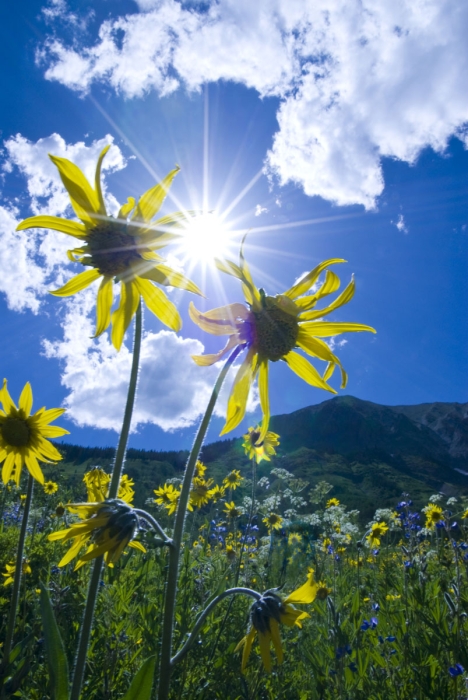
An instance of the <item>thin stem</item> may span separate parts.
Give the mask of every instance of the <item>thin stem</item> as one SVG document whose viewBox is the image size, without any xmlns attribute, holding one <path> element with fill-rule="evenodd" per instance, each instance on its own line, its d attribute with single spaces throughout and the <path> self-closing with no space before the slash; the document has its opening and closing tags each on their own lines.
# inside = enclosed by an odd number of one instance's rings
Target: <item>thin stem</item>
<svg viewBox="0 0 468 700">
<path fill-rule="evenodd" d="M 183 646 L 171 660 L 171 666 L 174 666 L 184 658 L 196 640 L 196 638 L 207 617 L 218 603 L 228 596 L 233 596 L 237 594 L 242 594 L 250 596 L 257 600 L 261 600 L 261 594 L 251 589 L 242 587 L 236 587 L 227 590 L 217 596 L 210 603 L 202 612 L 197 619 L 191 633 Z"/>
<path fill-rule="evenodd" d="M 136 311 L 134 334 L 133 357 L 125 411 L 108 494 L 108 498 L 117 498 L 123 463 L 126 451 L 136 392 L 141 344 L 142 326 L 141 300 Z M 101 576 L 103 561 L 103 556 L 99 556 L 95 560 L 92 574 L 89 586 L 85 610 L 79 640 L 71 691 L 70 700 L 79 700 L 84 676 L 87 654 L 92 627 L 95 607 Z"/>
<path fill-rule="evenodd" d="M 192 481 L 196 464 L 210 421 L 221 388 L 228 371 L 243 347 L 238 345 L 229 357 L 219 375 L 214 387 L 211 397 L 197 433 L 192 450 L 189 456 L 179 499 L 173 534 L 173 545 L 169 551 L 169 558 L 168 573 L 166 585 L 162 636 L 161 658 L 159 671 L 158 700 L 167 700 L 169 694 L 173 629 L 180 553 L 187 509 Z"/>
<path fill-rule="evenodd" d="M 151 525 L 151 526 L 161 537 L 168 546 L 172 541 L 167 535 L 156 519 L 149 513 L 143 510 L 134 508 L 134 512 L 141 518 Z"/>
<path fill-rule="evenodd" d="M 13 641 L 16 618 L 23 567 L 23 558 L 27 528 L 31 505 L 33 492 L 34 478 L 29 474 L 28 480 L 27 493 L 24 509 L 17 552 L 13 585 L 7 629 L 5 641 L 3 648 L 3 658 L 1 670 L 5 672 L 9 663 L 9 658 Z M 1 694 L 3 698 L 4 687 Z"/>
</svg>

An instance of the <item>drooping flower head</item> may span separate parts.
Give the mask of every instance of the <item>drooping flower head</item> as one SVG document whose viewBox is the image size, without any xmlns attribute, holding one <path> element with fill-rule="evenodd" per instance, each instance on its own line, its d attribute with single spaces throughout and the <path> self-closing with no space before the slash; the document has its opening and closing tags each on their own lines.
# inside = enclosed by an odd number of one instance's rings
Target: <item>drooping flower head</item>
<svg viewBox="0 0 468 700">
<path fill-rule="evenodd" d="M 90 471 L 85 473 L 83 480 L 87 489 L 87 499 L 89 503 L 105 501 L 108 496 L 108 492 L 111 479 L 111 476 L 99 467 L 93 467 Z M 117 497 L 121 500 L 130 505 L 132 504 L 135 492 L 133 488 L 134 482 L 125 474 L 121 476 Z"/>
<path fill-rule="evenodd" d="M 101 169 L 103 160 L 111 145 L 107 145 L 102 151 L 97 162 L 94 188 L 89 182 L 81 170 L 68 159 L 50 155 L 52 161 L 58 169 L 62 181 L 69 195 L 72 208 L 82 223 L 51 216 L 35 216 L 22 221 L 16 229 L 44 228 L 56 230 L 80 240 L 83 245 L 68 252 L 70 260 L 91 268 L 74 277 L 58 290 L 51 292 L 57 296 L 71 296 L 101 278 L 96 309 L 97 319 L 95 337 L 100 336 L 112 322 L 112 344 L 119 351 L 125 333 L 142 299 L 159 320 L 173 330 L 178 331 L 181 327 L 181 319 L 175 306 L 157 285 L 168 285 L 201 294 L 197 286 L 183 275 L 167 266 L 157 251 L 178 236 L 169 230 L 180 227 L 188 217 L 187 213 L 177 212 L 152 221 L 161 207 L 173 180 L 180 168 L 175 168 L 159 183 L 143 194 L 137 203 L 132 196 L 120 209 L 116 218 L 107 214 L 101 186 Z M 112 313 L 114 282 L 121 282 L 119 307 Z"/>
<path fill-rule="evenodd" d="M 22 469 L 24 464 L 33 478 L 43 485 L 45 480 L 41 469 L 37 460 L 46 462 L 62 460 L 62 456 L 52 444 L 45 438 L 54 438 L 69 434 L 67 430 L 58 426 L 51 426 L 50 423 L 63 414 L 65 409 L 58 408 L 46 410 L 44 406 L 34 414 L 31 414 L 33 398 L 30 382 L 26 383 L 20 396 L 18 408 L 14 403 L 8 391 L 6 378 L 4 380 L 3 387 L 0 391 L 0 399 L 3 408 L 0 412 L 0 463 L 3 462 L 2 479 L 5 484 L 12 479 L 19 487 Z"/>
<path fill-rule="evenodd" d="M 229 261 L 216 263 L 220 270 L 240 280 L 247 305 L 236 303 L 214 309 L 205 313 L 199 312 L 191 302 L 189 309 L 190 317 L 202 330 L 215 335 L 228 335 L 229 339 L 224 349 L 215 354 L 193 356 L 194 361 L 201 366 L 209 366 L 220 360 L 237 346 L 248 351 L 235 377 L 228 403 L 226 422 L 221 432 L 221 436 L 234 429 L 242 420 L 245 414 L 250 387 L 258 374 L 260 401 L 263 413 L 262 427 L 259 442 L 263 441 L 268 430 L 270 413 L 268 386 L 268 362 L 285 361 L 293 372 L 310 384 L 333 393 L 338 393 L 327 383 L 337 366 L 341 369 L 342 388 L 346 387 L 347 377 L 339 359 L 322 339 L 346 332 L 368 331 L 376 333 L 370 326 L 354 323 L 336 323 L 324 321 L 323 317 L 350 301 L 354 294 L 354 279 L 335 300 L 325 308 L 316 310 L 315 306 L 320 299 L 338 290 L 340 283 L 338 275 L 327 269 L 325 280 L 314 294 L 306 294 L 317 281 L 320 275 L 330 265 L 346 261 L 339 259 L 331 259 L 320 264 L 285 292 L 274 297 L 268 295 L 254 284 L 241 247 L 239 265 Z M 299 348 L 309 355 L 328 363 L 323 377 L 310 362 L 296 352 L 294 348 Z"/>
<path fill-rule="evenodd" d="M 131 506 L 118 499 L 110 499 L 97 503 L 88 503 L 70 504 L 66 506 L 70 512 L 79 516 L 81 520 L 73 524 L 70 528 L 52 533 L 47 537 L 51 541 L 66 541 L 72 538 L 73 544 L 57 566 L 65 566 L 80 553 L 83 546 L 88 545 L 86 552 L 80 556 L 75 567 L 75 571 L 92 559 L 102 555 L 108 565 L 113 565 L 120 557 L 126 546 L 130 546 L 141 551 L 146 552 L 142 544 L 134 539 L 139 529 L 139 522 L 138 517 Z"/>
<path fill-rule="evenodd" d="M 248 429 L 248 433 L 243 436 L 244 442 L 242 446 L 249 459 L 254 459 L 258 465 L 263 460 L 270 461 L 271 457 L 276 454 L 276 449 L 279 445 L 279 435 L 270 431 L 267 432 L 262 441 L 261 436 L 262 432 L 260 427 L 258 426 L 255 428 L 251 427 Z"/>
<path fill-rule="evenodd" d="M 302 620 L 309 617 L 307 612 L 296 609 L 294 604 L 311 604 L 316 597 L 317 585 L 314 579 L 313 571 L 309 571 L 306 583 L 283 600 L 275 590 L 266 591 L 252 606 L 250 612 L 250 627 L 246 635 L 239 643 L 235 650 L 243 649 L 241 670 L 245 672 L 254 639 L 258 635 L 261 657 L 265 668 L 269 673 L 271 669 L 271 663 L 270 644 L 273 644 L 279 664 L 283 662 L 283 652 L 279 629 L 279 624 L 284 624 L 290 627 L 297 626 L 302 628 Z"/>
</svg>

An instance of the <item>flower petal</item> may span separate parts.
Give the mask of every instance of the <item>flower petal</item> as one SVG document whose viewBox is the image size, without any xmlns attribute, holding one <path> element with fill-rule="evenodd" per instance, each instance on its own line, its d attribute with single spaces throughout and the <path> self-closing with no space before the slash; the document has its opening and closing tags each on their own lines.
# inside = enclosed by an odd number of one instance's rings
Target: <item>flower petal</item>
<svg viewBox="0 0 468 700">
<path fill-rule="evenodd" d="M 80 239 L 85 239 L 87 235 L 87 230 L 85 226 L 74 221 L 52 216 L 34 216 L 24 220 L 17 226 L 16 230 L 19 231 L 34 228 L 42 228 L 54 230 L 62 232 Z"/>
<path fill-rule="evenodd" d="M 125 333 L 135 313 L 140 302 L 140 295 L 136 287 L 133 282 L 127 283 L 121 282 L 120 303 L 118 309 L 112 313 L 112 330 L 111 337 L 114 347 L 119 351 L 121 347 Z"/>
<path fill-rule="evenodd" d="M 357 323 L 337 322 L 309 322 L 301 323 L 301 328 L 309 332 L 316 337 L 328 337 L 338 335 L 345 332 L 357 332 L 368 331 L 373 333 L 377 333 L 375 329 L 369 326 Z"/>
<path fill-rule="evenodd" d="M 220 436 L 234 429 L 242 420 L 245 414 L 248 397 L 253 378 L 254 369 L 256 358 L 256 354 L 253 348 L 250 348 L 236 375 L 228 402 L 227 411 L 226 422 L 220 434 Z"/>
<path fill-rule="evenodd" d="M 234 304 L 216 308 L 205 313 L 198 311 L 192 302 L 189 303 L 189 315 L 192 321 L 204 331 L 214 335 L 232 335 L 237 334 L 238 330 L 236 323 L 236 313 L 242 309 L 242 314 L 246 308 L 243 304 Z"/>
<path fill-rule="evenodd" d="M 229 351 L 239 344 L 237 337 L 233 335 L 229 339 L 227 343 L 223 349 L 217 353 L 213 354 L 199 355 L 193 355 L 191 356 L 195 363 L 199 366 L 211 366 L 224 357 L 229 353 Z"/>
<path fill-rule="evenodd" d="M 2 479 L 4 484 L 7 484 L 11 477 L 12 472 L 15 465 L 15 452 L 11 451 L 6 457 L 2 469 Z"/>
<path fill-rule="evenodd" d="M 33 397 L 32 390 L 31 386 L 29 382 L 27 382 L 24 387 L 20 396 L 19 401 L 19 408 L 23 410 L 26 417 L 29 417 L 31 412 L 33 401 Z"/>
<path fill-rule="evenodd" d="M 337 392 L 323 380 L 319 372 L 307 360 L 297 353 L 290 351 L 287 355 L 282 358 L 296 374 L 309 384 L 336 394 Z"/>
<path fill-rule="evenodd" d="M 108 327 L 111 321 L 111 309 L 113 302 L 113 277 L 104 276 L 100 285 L 97 296 L 96 309 L 96 329 L 94 337 L 95 338 L 102 334 Z"/>
<path fill-rule="evenodd" d="M 96 193 L 79 167 L 67 159 L 55 156 L 49 154 L 49 157 L 59 170 L 59 174 L 71 200 L 71 204 L 77 216 L 86 223 L 94 223 L 93 214 L 99 213 L 99 201 Z"/>
<path fill-rule="evenodd" d="M 321 318 L 338 308 L 348 303 L 353 298 L 355 290 L 355 286 L 354 277 L 352 277 L 351 281 L 339 296 L 327 307 L 323 309 L 316 310 L 301 314 L 300 321 L 310 321 L 317 318 Z"/>
<path fill-rule="evenodd" d="M 177 165 L 160 183 L 147 190 L 140 198 L 131 219 L 132 221 L 149 222 L 160 208 L 165 198 L 173 180 L 180 169 Z"/>
<path fill-rule="evenodd" d="M 58 289 L 50 292 L 52 295 L 61 297 L 70 296 L 84 289 L 101 276 L 100 270 L 94 269 L 84 271 L 69 280 L 65 285 Z"/>
<path fill-rule="evenodd" d="M 278 663 L 283 663 L 283 652 L 278 623 L 275 619 L 270 619 L 270 627 L 271 637 L 278 661 Z"/>
<path fill-rule="evenodd" d="M 12 410 L 16 410 L 16 406 L 11 398 L 7 388 L 7 381 L 8 380 L 4 379 L 2 388 L 0 391 L 0 399 L 3 405 L 3 408 L 6 414 L 10 413 Z"/>
<path fill-rule="evenodd" d="M 38 481 L 42 486 L 45 481 L 44 476 L 36 458 L 36 457 L 32 452 L 28 450 L 25 455 L 24 461 L 28 470 L 32 477 Z"/>
<path fill-rule="evenodd" d="M 149 310 L 163 323 L 173 330 L 177 332 L 182 328 L 182 322 L 180 316 L 176 307 L 168 298 L 164 292 L 149 281 L 138 277 L 133 282 Z"/>
<path fill-rule="evenodd" d="M 41 435 L 45 438 L 55 438 L 60 437 L 67 434 L 70 434 L 68 430 L 58 426 L 48 426 L 41 429 Z"/>
<path fill-rule="evenodd" d="M 259 371 L 258 387 L 259 389 L 260 401 L 263 415 L 261 432 L 257 442 L 259 443 L 263 442 L 267 433 L 270 419 L 269 391 L 268 388 L 268 360 L 265 359 L 260 362 Z"/>
<path fill-rule="evenodd" d="M 300 587 L 287 596 L 284 602 L 288 604 L 296 603 L 299 604 L 310 604 L 315 600 L 317 592 L 318 586 L 312 573 L 308 575 L 307 581 Z"/>
<path fill-rule="evenodd" d="M 96 167 L 95 176 L 95 189 L 99 205 L 99 214 L 105 217 L 107 216 L 107 214 L 101 186 L 101 173 L 102 163 L 105 156 L 109 150 L 112 144 L 109 144 L 104 147 L 99 156 Z"/>
<path fill-rule="evenodd" d="M 303 296 L 295 300 L 295 304 L 303 311 L 314 308 L 318 300 L 338 290 L 340 286 L 340 280 L 338 276 L 330 270 L 327 270 L 325 280 L 324 282 L 315 294 Z"/>
<path fill-rule="evenodd" d="M 294 299 L 306 293 L 312 286 L 318 278 L 322 271 L 332 264 L 343 263 L 347 261 L 343 259 L 331 259 L 324 261 L 317 266 L 310 272 L 307 274 L 288 290 L 282 293 L 292 299 Z"/>
<path fill-rule="evenodd" d="M 128 197 L 127 202 L 121 206 L 118 213 L 117 218 L 125 220 L 133 209 L 134 209 L 135 205 L 135 201 L 134 197 Z"/>
<path fill-rule="evenodd" d="M 263 663 L 264 667 L 267 672 L 271 672 L 271 658 L 270 649 L 271 633 L 269 632 L 264 633 L 258 632 L 259 643 L 261 656 Z"/>
<path fill-rule="evenodd" d="M 55 420 L 59 417 L 64 413 L 66 409 L 62 408 L 54 408 L 52 409 L 48 409 L 46 410 L 42 409 L 34 414 L 34 418 L 40 419 L 41 424 L 45 425 L 50 423 Z"/>
<path fill-rule="evenodd" d="M 328 362 L 329 364 L 324 374 L 323 379 L 327 382 L 332 375 L 336 365 L 340 367 L 342 379 L 341 388 L 344 389 L 347 383 L 347 374 L 343 368 L 339 359 L 330 349 L 326 343 L 318 338 L 315 338 L 304 330 L 300 324 L 298 335 L 296 340 L 297 346 L 306 352 L 310 355 Z"/>
<path fill-rule="evenodd" d="M 204 296 L 199 287 L 184 275 L 171 269 L 169 266 L 163 264 L 159 264 L 142 271 L 138 272 L 138 276 L 144 279 L 147 279 L 162 285 L 171 286 L 182 289 Z"/>
</svg>

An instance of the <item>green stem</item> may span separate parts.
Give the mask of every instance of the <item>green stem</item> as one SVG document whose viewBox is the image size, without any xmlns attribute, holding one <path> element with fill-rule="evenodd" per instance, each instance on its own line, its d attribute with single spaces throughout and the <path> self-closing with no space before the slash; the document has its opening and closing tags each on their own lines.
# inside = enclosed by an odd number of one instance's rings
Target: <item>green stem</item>
<svg viewBox="0 0 468 700">
<path fill-rule="evenodd" d="M 6 673 L 13 640 L 16 618 L 20 589 L 22 574 L 24 549 L 28 522 L 32 499 L 34 480 L 29 473 L 27 491 L 27 495 L 24 508 L 16 559 L 14 578 L 6 636 L 3 650 L 2 671 Z M 3 698 L 4 687 L 1 694 Z"/>
<path fill-rule="evenodd" d="M 126 451 L 134 404 L 138 374 L 140 354 L 142 329 L 141 300 L 137 309 L 135 320 L 134 339 L 132 365 L 126 404 L 121 432 L 117 449 L 108 495 L 109 499 L 117 497 L 123 464 Z M 103 561 L 103 556 L 99 556 L 95 560 L 92 574 L 89 586 L 85 610 L 79 640 L 71 691 L 70 700 L 79 700 L 82 686 L 90 637 L 92 628 L 94 612 L 101 576 Z"/>
<path fill-rule="evenodd" d="M 194 442 L 187 464 L 178 504 L 173 535 L 173 545 L 169 551 L 169 562 L 166 586 L 162 637 L 161 656 L 159 672 L 158 692 L 157 696 L 158 700 L 167 700 L 169 695 L 173 630 L 180 552 L 191 486 L 196 464 L 218 396 L 227 373 L 243 346 L 237 346 L 226 362 L 217 380 Z"/>
</svg>

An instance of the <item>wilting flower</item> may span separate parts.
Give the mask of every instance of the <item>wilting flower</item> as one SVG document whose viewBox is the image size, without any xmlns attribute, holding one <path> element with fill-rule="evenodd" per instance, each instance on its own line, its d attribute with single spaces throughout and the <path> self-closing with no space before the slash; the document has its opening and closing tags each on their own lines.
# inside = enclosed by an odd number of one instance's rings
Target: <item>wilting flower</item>
<svg viewBox="0 0 468 700">
<path fill-rule="evenodd" d="M 371 526 L 370 531 L 366 538 L 370 546 L 379 546 L 381 541 L 381 537 L 387 532 L 389 528 L 385 522 L 378 522 L 380 523 L 375 523 Z"/>
<path fill-rule="evenodd" d="M 354 294 L 354 279 L 331 305 L 323 309 L 313 310 L 320 299 L 336 291 L 340 284 L 338 276 L 327 269 L 325 281 L 315 293 L 306 295 L 322 273 L 329 265 L 346 261 L 339 259 L 331 259 L 320 264 L 285 292 L 274 297 L 266 295 L 263 289 L 257 289 L 253 281 L 241 247 L 239 264 L 217 261 L 219 270 L 240 279 L 248 307 L 238 303 L 216 308 L 205 313 L 199 312 L 191 302 L 189 309 L 190 317 L 202 330 L 215 335 L 228 335 L 229 339 L 224 349 L 215 354 L 192 356 L 197 365 L 206 366 L 214 364 L 238 346 L 248 351 L 236 375 L 228 402 L 226 422 L 221 435 L 233 430 L 243 420 L 250 388 L 258 373 L 260 400 L 264 418 L 259 443 L 263 440 L 268 428 L 270 414 L 268 388 L 268 363 L 284 360 L 292 370 L 308 383 L 319 388 L 337 393 L 327 382 L 337 365 L 341 369 L 343 389 L 348 379 L 339 359 L 321 338 L 335 336 L 345 332 L 369 331 L 376 332 L 372 327 L 354 323 L 336 323 L 324 321 L 323 317 L 350 301 Z M 313 357 L 326 361 L 328 365 L 323 376 L 303 357 L 293 350 L 297 347 Z"/>
<path fill-rule="evenodd" d="M 270 534 L 273 530 L 277 530 L 281 529 L 283 518 L 279 515 L 273 512 L 272 511 L 269 515 L 263 518 L 263 522 L 267 527 Z"/>
<path fill-rule="evenodd" d="M 62 457 L 55 447 L 45 438 L 56 438 L 70 433 L 65 428 L 48 425 L 63 414 L 65 409 L 57 408 L 47 410 L 43 407 L 31 416 L 33 397 L 30 382 L 26 383 L 20 396 L 18 409 L 11 398 L 7 388 L 7 382 L 4 378 L 3 387 L 0 391 L 0 398 L 3 408 L 0 412 L 0 462 L 3 462 L 2 479 L 5 484 L 12 478 L 19 487 L 23 463 L 33 478 L 43 485 L 44 481 L 44 476 L 38 463 L 38 459 L 42 461 L 60 461 Z"/>
<path fill-rule="evenodd" d="M 223 485 L 227 488 L 235 490 L 241 484 L 244 479 L 241 475 L 239 470 L 232 470 L 223 480 Z"/>
<path fill-rule="evenodd" d="M 190 499 L 192 504 L 199 508 L 208 503 L 210 499 L 210 492 L 213 483 L 213 479 L 206 480 L 202 478 L 194 477 L 192 487 L 190 493 Z"/>
<path fill-rule="evenodd" d="M 52 161 L 58 169 L 63 184 L 68 192 L 73 210 L 82 223 L 51 216 L 35 216 L 22 221 L 16 229 L 43 228 L 57 230 L 80 240 L 84 245 L 68 252 L 69 258 L 91 268 L 74 277 L 52 294 L 63 297 L 73 295 L 102 277 L 97 297 L 97 320 L 95 337 L 100 336 L 112 322 L 112 344 L 119 351 L 125 333 L 136 311 L 141 298 L 159 320 L 173 330 L 178 331 L 181 327 L 181 319 L 175 306 L 161 289 L 153 284 L 168 285 L 201 294 L 197 286 L 183 275 L 169 267 L 156 252 L 177 236 L 166 229 L 177 228 L 188 218 L 186 213 L 177 212 L 152 221 L 162 205 L 173 179 L 180 168 L 175 168 L 162 181 L 143 194 L 137 203 L 132 196 L 120 209 L 116 219 L 107 213 L 101 187 L 101 168 L 103 160 L 110 147 L 108 144 L 102 151 L 97 162 L 94 188 L 80 169 L 68 159 L 50 155 Z M 114 282 L 121 282 L 120 303 L 118 309 L 111 315 Z"/>
<path fill-rule="evenodd" d="M 16 564 L 6 564 L 5 569 L 5 573 L 2 573 L 2 576 L 5 577 L 3 584 L 5 586 L 11 585 L 14 581 L 14 577 L 16 569 Z M 29 564 L 29 560 L 24 559 L 22 565 L 22 574 L 31 574 L 32 570 Z"/>
<path fill-rule="evenodd" d="M 439 506 L 435 504 L 430 503 L 425 509 L 426 518 L 426 522 L 425 524 L 427 528 L 432 528 L 439 522 L 443 520 L 443 509 Z"/>
<path fill-rule="evenodd" d="M 134 540 L 139 528 L 139 522 L 138 517 L 133 508 L 122 501 L 117 499 L 110 499 L 102 502 L 95 503 L 67 504 L 68 510 L 80 517 L 81 521 L 73 524 L 70 528 L 52 533 L 47 538 L 52 541 L 73 539 L 73 544 L 57 566 L 64 566 L 77 556 L 84 545 L 88 544 L 87 552 L 79 557 L 75 570 L 79 569 L 88 561 L 103 554 L 107 564 L 111 565 L 118 560 L 127 545 L 146 553 L 142 544 Z"/>
<path fill-rule="evenodd" d="M 44 488 L 44 492 L 49 495 L 56 493 L 58 490 L 58 484 L 55 482 L 51 481 L 47 481 L 46 483 L 45 481 L 43 488 Z"/>
<path fill-rule="evenodd" d="M 250 627 L 246 635 L 240 642 L 234 651 L 240 650 L 243 646 L 242 665 L 242 671 L 245 671 L 255 636 L 258 634 L 261 655 L 264 666 L 267 671 L 271 671 L 271 665 L 270 644 L 273 644 L 279 664 L 283 662 L 283 652 L 279 629 L 280 623 L 291 627 L 295 625 L 302 628 L 302 620 L 309 617 L 308 613 L 295 608 L 293 604 L 309 604 L 313 602 L 316 596 L 317 585 L 311 571 L 308 575 L 307 582 L 283 600 L 274 590 L 266 591 L 259 600 L 252 605 L 250 612 Z"/>
<path fill-rule="evenodd" d="M 225 506 L 224 507 L 224 511 L 226 515 L 229 519 L 234 519 L 241 516 L 243 512 L 240 508 L 236 506 L 234 502 L 233 501 L 231 502 L 226 502 Z"/>
<path fill-rule="evenodd" d="M 336 498 L 333 497 L 327 501 L 326 506 L 327 509 L 333 506 L 338 506 L 340 505 L 340 501 Z"/>
<path fill-rule="evenodd" d="M 263 460 L 270 461 L 271 456 L 276 454 L 275 448 L 279 446 L 279 435 L 273 432 L 268 431 L 261 441 L 261 430 L 257 425 L 256 429 L 252 427 L 248 429 L 248 433 L 243 436 L 244 440 L 243 447 L 249 459 L 255 459 L 258 465 Z"/>
</svg>

